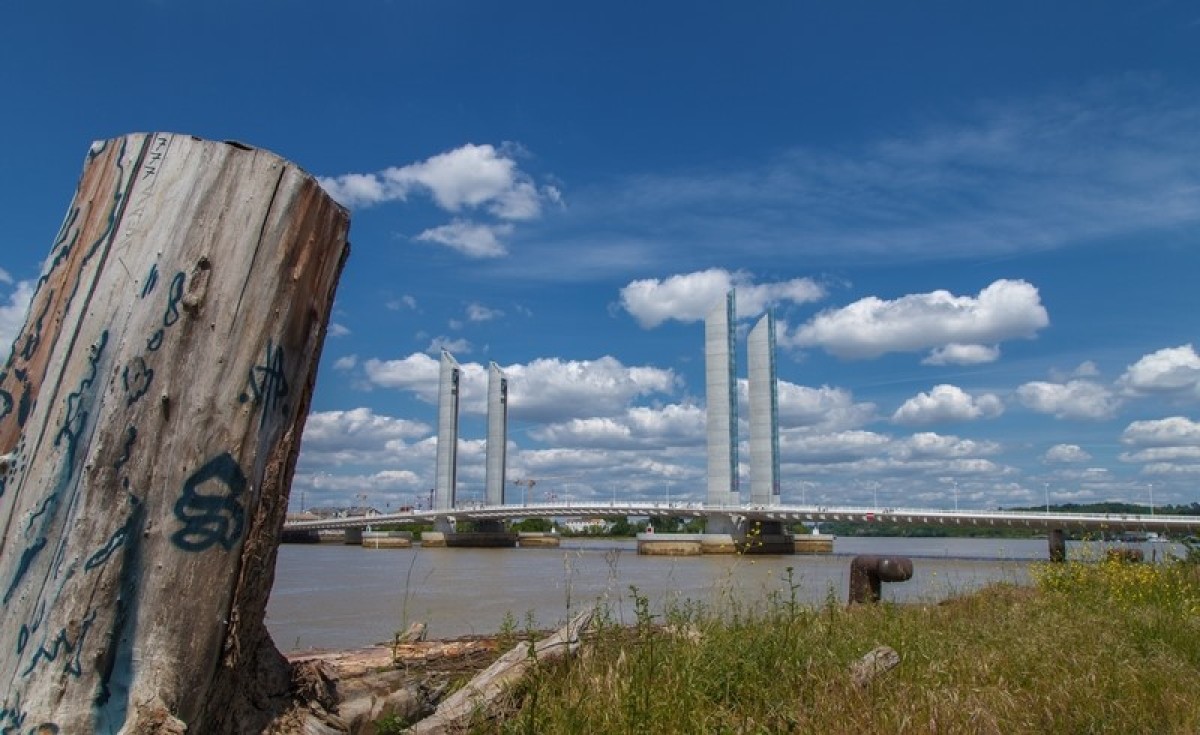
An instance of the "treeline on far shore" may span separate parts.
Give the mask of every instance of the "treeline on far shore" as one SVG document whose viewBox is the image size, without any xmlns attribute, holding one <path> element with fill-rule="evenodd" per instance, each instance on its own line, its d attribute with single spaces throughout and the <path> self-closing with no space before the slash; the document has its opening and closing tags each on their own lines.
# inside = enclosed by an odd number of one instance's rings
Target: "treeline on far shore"
<svg viewBox="0 0 1200 735">
<path fill-rule="evenodd" d="M 945 526 L 932 524 L 900 524 L 875 521 L 870 523 L 856 522 L 827 522 L 820 524 L 821 532 L 843 536 L 878 537 L 957 537 L 980 538 L 1028 538 L 1045 536 L 1045 529 L 970 525 Z M 1086 504 L 1053 504 L 1048 507 L 1051 513 L 1107 514 L 1115 516 L 1122 515 L 1150 515 L 1150 506 L 1117 502 L 1103 502 Z M 1200 503 L 1155 506 L 1154 513 L 1165 515 L 1200 515 Z M 1046 512 L 1046 506 L 1004 508 L 999 510 L 1018 512 Z"/>
</svg>

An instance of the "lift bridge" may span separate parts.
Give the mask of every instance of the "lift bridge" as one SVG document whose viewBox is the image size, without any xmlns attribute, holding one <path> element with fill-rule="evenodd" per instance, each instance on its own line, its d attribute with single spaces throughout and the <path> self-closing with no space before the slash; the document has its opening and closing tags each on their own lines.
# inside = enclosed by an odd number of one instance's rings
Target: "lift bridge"
<svg viewBox="0 0 1200 735">
<path fill-rule="evenodd" d="M 1200 530 L 1200 516 L 1164 515 L 1160 514 L 1088 513 L 988 510 L 955 510 L 842 506 L 790 505 L 767 506 L 750 504 L 714 505 L 699 503 L 627 502 L 623 501 L 601 502 L 560 501 L 522 504 L 480 505 L 440 510 L 408 510 L 396 513 L 287 522 L 285 530 L 325 530 L 365 528 L 387 524 L 427 524 L 448 520 L 456 522 L 501 521 L 531 518 L 614 518 L 625 517 L 718 519 L 739 527 L 756 523 L 809 523 L 840 522 L 938 525 L 943 526 L 1020 528 L 1092 533 L 1148 533 L 1193 534 Z"/>
</svg>

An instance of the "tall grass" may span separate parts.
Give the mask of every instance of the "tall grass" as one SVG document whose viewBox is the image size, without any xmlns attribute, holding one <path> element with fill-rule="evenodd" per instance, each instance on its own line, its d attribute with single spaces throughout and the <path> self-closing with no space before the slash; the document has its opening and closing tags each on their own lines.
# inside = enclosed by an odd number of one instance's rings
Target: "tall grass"
<svg viewBox="0 0 1200 735">
<path fill-rule="evenodd" d="M 1115 561 L 1036 565 L 1031 588 L 1002 584 L 940 604 L 842 606 L 834 594 L 821 606 L 798 604 L 790 568 L 780 593 L 765 608 L 728 605 L 719 612 L 686 602 L 656 614 L 639 590 L 630 591 L 636 622 L 631 628 L 602 622 L 580 657 L 537 672 L 514 696 L 510 718 L 480 725 L 480 731 L 515 733 L 909 733 L 1200 733 L 1200 583 L 1195 565 L 1177 563 L 1146 565 Z M 850 665 L 877 645 L 889 645 L 901 655 L 901 664 L 862 689 L 853 686 Z"/>
</svg>

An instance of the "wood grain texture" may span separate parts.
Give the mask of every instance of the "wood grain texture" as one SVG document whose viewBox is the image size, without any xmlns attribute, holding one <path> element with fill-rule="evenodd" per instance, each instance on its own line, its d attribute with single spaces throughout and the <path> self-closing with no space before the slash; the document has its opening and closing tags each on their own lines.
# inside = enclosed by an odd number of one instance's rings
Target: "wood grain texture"
<svg viewBox="0 0 1200 735">
<path fill-rule="evenodd" d="M 0 373 L 0 455 L 11 456 L 0 487 L 0 725 L 24 733 L 48 723 L 65 732 L 235 732 L 269 702 L 265 692 L 287 673 L 262 624 L 288 492 L 337 280 L 347 252 L 348 215 L 304 171 L 268 152 L 174 134 L 135 134 L 93 145 L 64 224 L 55 239 L 23 329 Z"/>
</svg>

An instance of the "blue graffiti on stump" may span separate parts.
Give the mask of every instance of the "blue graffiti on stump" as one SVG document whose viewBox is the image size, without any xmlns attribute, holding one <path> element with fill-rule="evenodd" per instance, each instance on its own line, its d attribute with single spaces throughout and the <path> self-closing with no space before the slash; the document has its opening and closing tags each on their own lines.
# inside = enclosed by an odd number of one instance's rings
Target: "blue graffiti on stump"
<svg viewBox="0 0 1200 735">
<path fill-rule="evenodd" d="M 91 609 L 78 625 L 73 624 L 60 630 L 53 639 L 44 641 L 35 652 L 29 664 L 21 676 L 28 677 L 43 660 L 48 663 L 56 661 L 61 654 L 65 654 L 63 661 L 63 672 L 75 678 L 82 676 L 82 664 L 81 659 L 84 642 L 97 617 L 97 610 Z M 73 641 L 71 633 L 75 633 Z"/>
<path fill-rule="evenodd" d="M 244 510 L 239 500 L 247 485 L 247 478 L 230 453 L 225 452 L 207 462 L 185 481 L 181 495 L 174 506 L 174 515 L 183 525 L 171 535 L 171 541 L 184 551 L 197 552 L 206 550 L 218 544 L 227 550 L 231 549 L 241 536 L 244 525 Z M 206 486 L 206 492 L 202 494 L 199 489 Z"/>
<path fill-rule="evenodd" d="M 267 342 L 263 364 L 251 367 L 248 372 L 248 380 L 249 392 L 243 392 L 238 396 L 239 402 L 244 403 L 250 401 L 263 407 L 260 417 L 260 429 L 265 425 L 269 412 L 279 409 L 286 414 L 290 407 L 283 401 L 290 393 L 285 371 L 285 357 L 282 345 L 277 346 L 271 341 Z"/>
</svg>

